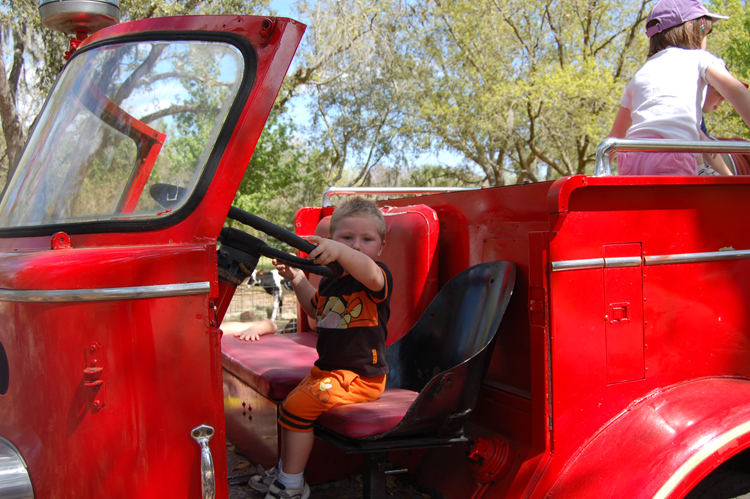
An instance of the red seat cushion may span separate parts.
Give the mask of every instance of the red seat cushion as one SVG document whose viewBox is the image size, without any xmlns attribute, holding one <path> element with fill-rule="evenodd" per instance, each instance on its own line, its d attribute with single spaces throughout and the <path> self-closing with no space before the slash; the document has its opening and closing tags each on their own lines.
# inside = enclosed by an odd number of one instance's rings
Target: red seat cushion
<svg viewBox="0 0 750 499">
<path fill-rule="evenodd" d="M 258 341 L 250 342 L 228 335 L 222 336 L 222 366 L 261 394 L 273 400 L 282 401 L 290 391 L 295 388 L 302 379 L 307 376 L 318 357 L 316 349 L 317 335 L 312 333 L 295 333 L 291 334 L 270 334 L 261 336 Z"/>
<path fill-rule="evenodd" d="M 386 228 L 386 245 L 378 260 L 383 262 L 389 267 L 394 279 L 393 292 L 390 303 L 391 312 L 388 327 L 387 345 L 390 345 L 408 332 L 421 316 L 438 291 L 438 262 L 437 245 L 439 233 L 439 223 L 436 211 L 431 207 L 421 204 L 399 207 L 382 207 Z M 313 234 L 319 222 L 332 212 L 329 208 L 303 208 L 296 213 L 295 224 L 298 235 L 304 236 Z"/>
<path fill-rule="evenodd" d="M 382 209 L 386 224 L 386 245 L 378 260 L 383 262 L 389 267 L 394 279 L 393 293 L 390 300 L 391 313 L 388 325 L 387 345 L 390 345 L 405 335 L 418 320 L 437 293 L 438 286 L 437 244 L 439 229 L 437 214 L 432 208 L 420 204 L 403 207 L 386 207 Z"/>
<path fill-rule="evenodd" d="M 402 419 L 413 402 L 419 394 L 409 390 L 395 389 L 386 389 L 381 398 L 376 401 L 359 403 L 341 406 L 328 410 L 317 419 L 318 424 L 345 437 L 354 438 L 370 437 L 381 434 L 395 427 Z"/>
</svg>

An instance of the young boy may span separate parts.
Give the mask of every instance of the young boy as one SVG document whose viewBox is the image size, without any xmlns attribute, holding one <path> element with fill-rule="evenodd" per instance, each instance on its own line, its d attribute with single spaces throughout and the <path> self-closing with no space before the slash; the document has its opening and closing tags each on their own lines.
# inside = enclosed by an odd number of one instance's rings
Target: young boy
<svg viewBox="0 0 750 499">
<path fill-rule="evenodd" d="M 315 263 L 324 265 L 337 260 L 347 272 L 340 278 L 322 278 L 317 293 L 302 271 L 277 263 L 279 274 L 290 280 L 300 303 L 307 314 L 317 319 L 317 349 L 319 357 L 310 374 L 289 394 L 281 407 L 279 421 L 281 428 L 281 459 L 277 467 L 266 472 L 262 470 L 249 481 L 254 491 L 267 492 L 266 499 L 308 499 L 310 490 L 304 479 L 304 470 L 313 445 L 313 423 L 323 412 L 340 405 L 377 400 L 384 390 L 388 367 L 385 362 L 386 325 L 390 313 L 389 304 L 393 282 L 391 274 L 385 264 L 375 261 L 385 247 L 385 224 L 383 214 L 374 203 L 355 196 L 335 209 L 330 224 L 330 240 L 315 235 L 308 238 L 317 247 L 307 257 Z"/>
</svg>

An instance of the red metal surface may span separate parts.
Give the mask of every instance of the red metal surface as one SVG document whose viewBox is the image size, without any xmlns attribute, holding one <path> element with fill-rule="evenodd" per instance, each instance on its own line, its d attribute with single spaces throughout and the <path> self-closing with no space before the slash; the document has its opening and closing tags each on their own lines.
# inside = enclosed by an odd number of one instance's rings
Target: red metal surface
<svg viewBox="0 0 750 499">
<path fill-rule="evenodd" d="M 419 197 L 418 202 L 434 210 L 440 230 L 435 250 L 401 262 L 412 267 L 432 260 L 426 279 L 438 288 L 466 267 L 486 261 L 507 260 L 517 264 L 516 285 L 468 431 L 480 441 L 508 444 L 475 448 L 474 458 L 492 465 L 478 472 L 463 447 L 426 451 L 414 474 L 425 486 L 437 488 L 446 498 L 571 497 L 682 497 L 696 482 L 725 460 L 750 446 L 750 317 L 750 258 L 647 266 L 650 256 L 750 249 L 746 215 L 750 210 L 750 178 L 590 177 L 576 176 L 552 182 Z M 189 432 L 201 423 L 213 426 L 217 434 L 210 442 L 216 468 L 217 497 L 227 496 L 219 322 L 233 290 L 217 283 L 216 239 L 304 28 L 290 19 L 198 17 L 154 19 L 114 26 L 94 34 L 84 45 L 120 35 L 170 31 L 225 31 L 243 36 L 252 42 L 258 60 L 256 79 L 209 187 L 196 209 L 177 225 L 146 232 L 85 234 L 0 239 L 0 290 L 53 290 L 113 288 L 208 282 L 211 290 L 204 294 L 113 301 L 35 302 L 0 301 L 0 340 L 9 360 L 8 392 L 0 396 L 0 435 L 17 447 L 26 460 L 37 497 L 200 497 L 199 451 Z M 640 265 L 552 271 L 553 262 L 640 257 Z M 251 420 L 236 403 L 247 396 L 227 381 L 227 399 L 238 429 Z M 297 231 L 309 235 L 327 211 L 315 208 L 299 211 Z M 396 261 L 409 236 L 392 234 L 388 245 Z M 399 290 L 421 305 L 422 284 L 406 283 Z M 312 466 L 331 463 L 319 446 Z M 412 198 L 383 203 L 401 208 L 418 203 Z M 276 450 L 268 448 L 265 456 L 272 461 Z"/>
<path fill-rule="evenodd" d="M 551 262 L 621 256 L 655 255 L 719 251 L 723 248 L 750 249 L 750 233 L 742 216 L 750 207 L 750 182 L 744 179 L 716 179 L 637 178 L 633 179 L 571 177 L 552 184 L 523 185 L 475 192 L 421 197 L 419 201 L 437 210 L 440 221 L 440 276 L 452 274 L 451 269 L 489 259 L 507 259 L 519 265 L 518 281 L 507 319 L 502 325 L 494 356 L 470 430 L 477 436 L 501 435 L 510 438 L 515 448 L 512 470 L 504 481 L 480 490 L 484 497 L 545 497 L 563 473 L 571 483 L 587 482 L 578 454 L 603 428 L 618 424 L 630 405 L 655 391 L 698 378 L 729 375 L 748 378 L 748 278 L 750 262 L 746 259 L 711 262 L 606 269 L 601 268 L 551 272 Z M 474 488 L 462 449 L 428 452 L 417 475 L 427 485 L 436 487 L 448 497 L 461 498 Z M 630 325 L 638 321 L 638 289 L 642 289 L 642 334 L 636 329 L 629 337 L 608 336 L 606 316 L 610 305 L 631 302 Z M 699 465 L 698 477 L 743 448 L 743 444 L 708 457 Z M 712 407 L 704 431 L 720 433 L 724 427 L 710 425 L 731 409 L 732 402 Z M 555 492 L 560 497 L 598 497 L 604 490 L 593 485 L 570 494 Z M 688 458 L 695 441 L 675 450 L 675 463 Z M 676 488 L 672 497 L 680 497 L 696 481 L 690 476 Z M 645 451 L 639 462 L 644 470 L 655 455 Z M 662 475 L 650 479 L 657 491 L 665 482 Z M 627 459 L 623 453 L 616 463 L 606 463 L 614 471 Z M 625 432 L 618 438 L 638 440 L 638 432 Z M 390 200 L 387 204 L 397 206 L 414 200 Z M 634 299 L 621 294 L 635 293 Z"/>
<path fill-rule="evenodd" d="M 114 26 L 96 33 L 83 45 L 121 35 L 171 31 L 185 32 L 224 31 L 246 37 L 255 46 L 258 74 L 207 192 L 193 213 L 176 225 L 149 232 L 84 234 L 70 236 L 70 248 L 50 249 L 50 236 L 0 239 L 0 288 L 8 290 L 55 290 L 113 288 L 199 282 L 211 283 L 207 294 L 110 301 L 54 302 L 29 303 L 0 300 L 0 340 L 8 356 L 9 391 L 0 397 L 0 434 L 16 446 L 27 462 L 36 497 L 172 497 L 201 498 L 199 448 L 190 436 L 191 429 L 203 423 L 212 426 L 216 433 L 210 444 L 214 460 L 217 498 L 228 496 L 219 331 L 211 299 L 219 296 L 216 257 L 216 239 L 305 26 L 290 20 L 278 19 L 264 46 L 260 45 L 262 18 L 235 16 L 194 16 L 183 18 L 160 18 Z M 102 371 L 87 371 L 94 359 L 86 359 L 92 344 L 100 345 Z"/>
</svg>

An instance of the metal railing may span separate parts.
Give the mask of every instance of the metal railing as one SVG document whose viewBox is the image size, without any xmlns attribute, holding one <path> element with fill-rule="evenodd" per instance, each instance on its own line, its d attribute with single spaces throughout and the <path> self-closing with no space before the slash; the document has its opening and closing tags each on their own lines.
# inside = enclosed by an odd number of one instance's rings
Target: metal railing
<svg viewBox="0 0 750 499">
<path fill-rule="evenodd" d="M 466 191 L 481 189 L 481 187 L 330 187 L 323 193 L 323 207 L 327 207 L 332 206 L 331 197 L 335 195 L 355 195 L 359 194 L 376 195 L 383 194 L 406 195 L 419 195 Z"/>
<path fill-rule="evenodd" d="M 627 139 L 608 138 L 601 142 L 597 149 L 596 158 L 595 176 L 612 175 L 610 156 L 613 152 L 622 151 L 663 152 L 696 152 L 701 153 L 705 152 L 720 153 L 750 153 L 750 142 L 738 141 L 677 141 L 662 139 L 642 139 L 638 140 Z"/>
</svg>

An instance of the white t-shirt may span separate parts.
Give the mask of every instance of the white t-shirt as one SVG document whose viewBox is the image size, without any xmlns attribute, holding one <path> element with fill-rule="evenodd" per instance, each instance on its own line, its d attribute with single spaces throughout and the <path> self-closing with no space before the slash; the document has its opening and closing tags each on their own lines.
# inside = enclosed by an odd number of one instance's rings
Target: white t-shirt
<svg viewBox="0 0 750 499">
<path fill-rule="evenodd" d="M 707 83 L 705 78 L 706 70 L 711 64 L 725 64 L 722 60 L 704 50 L 692 50 L 675 47 L 669 47 L 652 56 L 638 71 L 626 88 L 621 102 L 623 106 L 631 111 L 632 124 L 626 134 L 626 138 L 631 139 L 660 137 L 676 140 L 700 140 L 699 132 L 702 115 L 702 102 L 705 88 Z"/>
</svg>

